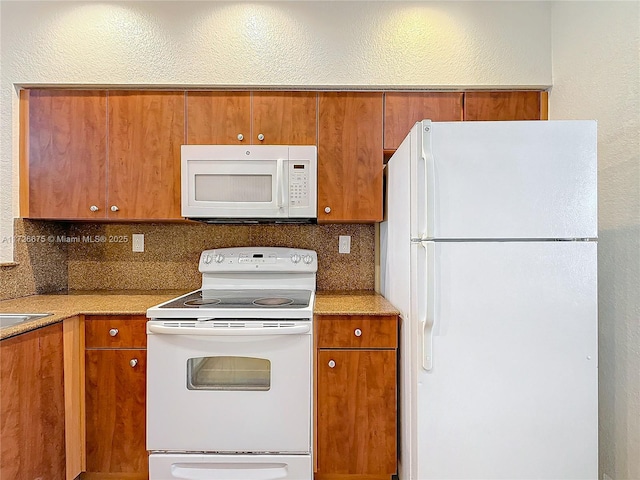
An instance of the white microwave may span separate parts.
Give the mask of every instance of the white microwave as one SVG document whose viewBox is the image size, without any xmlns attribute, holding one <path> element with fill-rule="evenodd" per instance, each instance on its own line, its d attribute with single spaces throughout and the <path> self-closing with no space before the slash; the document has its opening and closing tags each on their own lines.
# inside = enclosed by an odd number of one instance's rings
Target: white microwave
<svg viewBox="0 0 640 480">
<path fill-rule="evenodd" d="M 245 222 L 314 222 L 317 218 L 317 146 L 251 145 L 247 146 L 227 145 L 182 145 L 181 150 L 181 211 L 183 217 L 214 223 Z"/>
</svg>

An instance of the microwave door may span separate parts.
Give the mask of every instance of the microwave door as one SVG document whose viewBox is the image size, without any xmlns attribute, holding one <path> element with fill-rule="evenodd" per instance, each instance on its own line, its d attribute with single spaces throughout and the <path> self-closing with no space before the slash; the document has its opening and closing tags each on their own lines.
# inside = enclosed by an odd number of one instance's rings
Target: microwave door
<svg viewBox="0 0 640 480">
<path fill-rule="evenodd" d="M 187 162 L 186 171 L 188 184 L 186 190 L 188 197 L 182 206 L 182 214 L 187 217 L 254 218 L 282 218 L 288 216 L 288 161 L 281 159 L 272 160 L 220 160 Z"/>
</svg>

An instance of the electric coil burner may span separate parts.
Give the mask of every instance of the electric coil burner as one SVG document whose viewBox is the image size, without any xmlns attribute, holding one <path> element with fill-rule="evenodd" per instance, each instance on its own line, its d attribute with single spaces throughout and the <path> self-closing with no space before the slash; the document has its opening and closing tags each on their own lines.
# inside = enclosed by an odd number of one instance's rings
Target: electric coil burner
<svg viewBox="0 0 640 480">
<path fill-rule="evenodd" d="M 268 247 L 243 247 L 202 251 L 199 266 L 202 277 L 202 288 L 149 309 L 147 356 L 147 441 L 150 480 L 181 478 L 264 480 L 269 479 L 312 480 L 313 476 L 311 448 L 312 349 L 313 313 L 317 265 L 316 253 L 309 250 Z"/>
</svg>

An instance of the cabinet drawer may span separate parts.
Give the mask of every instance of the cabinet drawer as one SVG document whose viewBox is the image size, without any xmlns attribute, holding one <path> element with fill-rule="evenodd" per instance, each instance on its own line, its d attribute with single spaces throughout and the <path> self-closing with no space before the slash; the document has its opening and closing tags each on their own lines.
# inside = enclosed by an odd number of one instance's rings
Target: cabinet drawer
<svg viewBox="0 0 640 480">
<path fill-rule="evenodd" d="M 368 316 L 317 316 L 316 321 L 317 348 L 397 348 L 397 316 Z"/>
<path fill-rule="evenodd" d="M 142 315 L 119 315 L 115 316 L 87 316 L 85 319 L 85 348 L 146 348 L 146 317 Z"/>
</svg>

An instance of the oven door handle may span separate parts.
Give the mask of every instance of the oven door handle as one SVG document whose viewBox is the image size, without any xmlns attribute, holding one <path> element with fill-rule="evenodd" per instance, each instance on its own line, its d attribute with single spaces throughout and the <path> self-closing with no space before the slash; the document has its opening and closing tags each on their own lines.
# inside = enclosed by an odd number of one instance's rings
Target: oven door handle
<svg viewBox="0 0 640 480">
<path fill-rule="evenodd" d="M 231 336 L 282 335 L 305 334 L 311 331 L 310 325 L 301 325 L 286 327 L 239 328 L 184 327 L 172 327 L 152 324 L 147 326 L 149 332 L 160 334 L 181 335 L 210 336 Z"/>
</svg>

